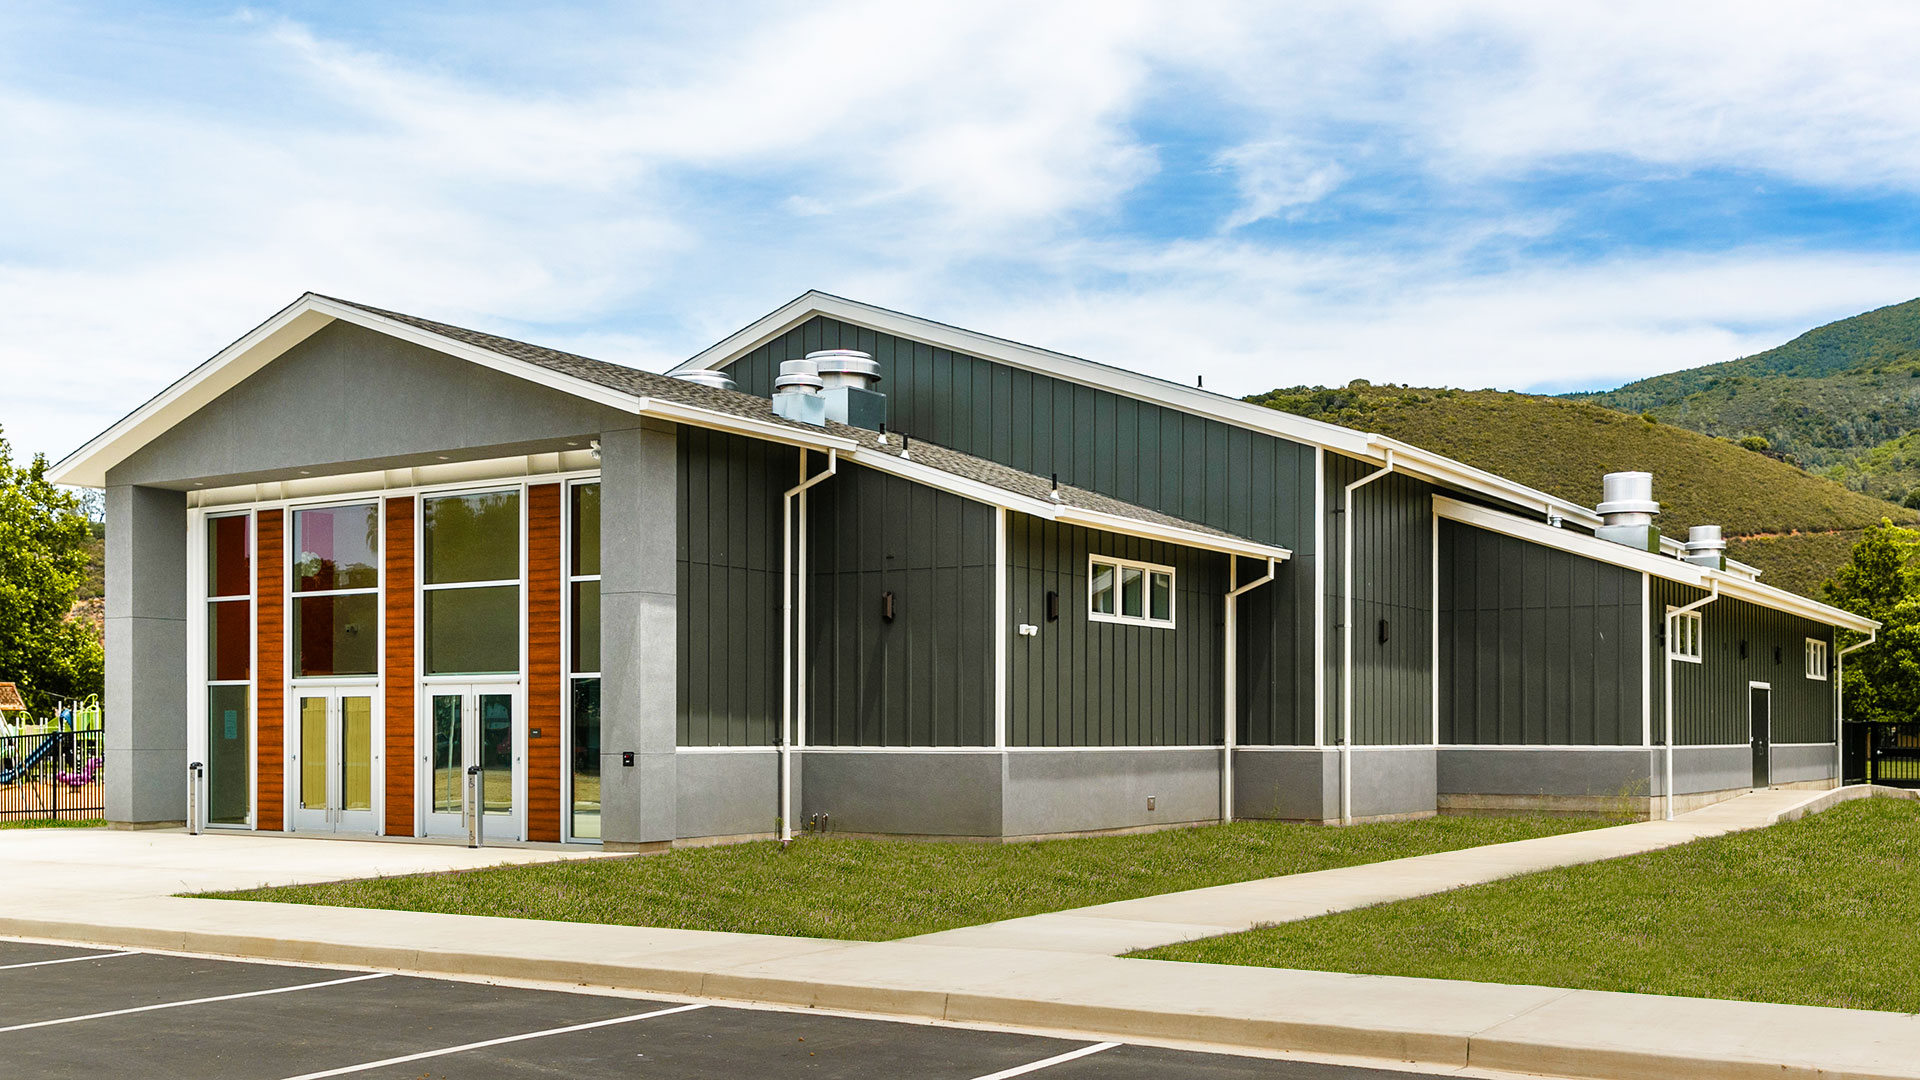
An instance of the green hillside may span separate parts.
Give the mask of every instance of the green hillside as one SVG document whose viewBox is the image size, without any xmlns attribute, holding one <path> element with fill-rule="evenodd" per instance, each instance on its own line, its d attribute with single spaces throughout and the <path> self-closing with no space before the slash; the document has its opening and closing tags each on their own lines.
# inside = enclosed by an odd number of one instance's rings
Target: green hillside
<svg viewBox="0 0 1920 1080">
<path fill-rule="evenodd" d="M 1397 438 L 1590 507 L 1600 499 L 1602 475 L 1612 471 L 1645 470 L 1655 474 L 1655 496 L 1664 506 L 1659 522 L 1665 533 L 1683 539 L 1690 525 L 1717 523 L 1731 536 L 1768 538 L 1735 542 L 1729 554 L 1762 568 L 1769 583 L 1811 593 L 1846 556 L 1850 534 L 1885 519 L 1920 521 L 1914 511 L 1857 493 L 1771 456 L 1689 430 L 1577 401 L 1505 392 L 1418 389 L 1357 383 L 1345 388 L 1290 388 L 1248 398 L 1251 402 Z"/>
<path fill-rule="evenodd" d="M 1776 348 L 1744 358 L 1649 378 L 1607 392 L 1565 395 L 1570 399 L 1635 413 L 1650 412 L 1664 422 L 1727 438 L 1760 437 L 1807 468 L 1825 472 L 1857 489 L 1903 498 L 1920 484 L 1920 471 L 1897 470 L 1869 485 L 1865 473 L 1840 471 L 1865 452 L 1920 427 L 1920 299 L 1875 310 L 1816 328 Z"/>
</svg>

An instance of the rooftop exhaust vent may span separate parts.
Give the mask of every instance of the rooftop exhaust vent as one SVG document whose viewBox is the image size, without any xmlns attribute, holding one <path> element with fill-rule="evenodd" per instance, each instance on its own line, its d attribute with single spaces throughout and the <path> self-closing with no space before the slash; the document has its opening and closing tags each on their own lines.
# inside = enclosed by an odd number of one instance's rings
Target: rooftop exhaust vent
<svg viewBox="0 0 1920 1080">
<path fill-rule="evenodd" d="M 673 375 L 673 377 L 693 384 L 727 390 L 737 390 L 737 385 L 734 379 L 723 371 L 705 370 L 690 370 Z"/>
<path fill-rule="evenodd" d="M 1724 570 L 1726 542 L 1720 525 L 1691 526 L 1685 549 L 1684 561 L 1718 570 Z"/>
<path fill-rule="evenodd" d="M 775 380 L 774 411 L 787 419 L 822 425 L 828 420 L 872 430 L 882 429 L 887 420 L 887 397 L 872 387 L 880 381 L 879 365 L 869 354 L 853 350 L 825 350 L 809 353 L 805 358 L 783 361 L 780 376 Z"/>
<path fill-rule="evenodd" d="M 1594 531 L 1597 537 L 1656 554 L 1660 553 L 1660 536 L 1653 523 L 1653 516 L 1660 512 L 1660 506 L 1652 497 L 1653 474 L 1646 472 L 1617 472 L 1603 476 L 1603 500 L 1596 508 L 1604 523 Z"/>
</svg>

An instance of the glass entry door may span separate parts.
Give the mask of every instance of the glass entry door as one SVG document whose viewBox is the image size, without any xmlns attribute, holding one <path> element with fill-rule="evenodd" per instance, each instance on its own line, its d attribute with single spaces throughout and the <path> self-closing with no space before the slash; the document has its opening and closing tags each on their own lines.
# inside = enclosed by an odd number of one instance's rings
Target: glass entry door
<svg viewBox="0 0 1920 1080">
<path fill-rule="evenodd" d="M 362 686 L 296 690 L 287 758 L 288 789 L 293 795 L 292 832 L 376 832 L 375 798 L 375 687 Z"/>
<path fill-rule="evenodd" d="M 524 746 L 517 684 L 429 684 L 425 689 L 425 738 L 421 740 L 427 835 L 464 837 L 468 771 L 476 766 L 480 771 L 485 838 L 517 841 L 525 836 L 519 795 Z"/>
</svg>

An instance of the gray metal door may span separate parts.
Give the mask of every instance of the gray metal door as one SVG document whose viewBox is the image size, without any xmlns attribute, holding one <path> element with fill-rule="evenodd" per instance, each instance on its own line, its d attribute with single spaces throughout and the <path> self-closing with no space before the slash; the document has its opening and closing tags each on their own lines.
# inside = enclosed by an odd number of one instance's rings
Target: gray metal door
<svg viewBox="0 0 1920 1080">
<path fill-rule="evenodd" d="M 1770 688 L 1750 687 L 1750 710 L 1753 787 L 1764 788 L 1770 785 L 1769 751 L 1770 731 Z"/>
</svg>

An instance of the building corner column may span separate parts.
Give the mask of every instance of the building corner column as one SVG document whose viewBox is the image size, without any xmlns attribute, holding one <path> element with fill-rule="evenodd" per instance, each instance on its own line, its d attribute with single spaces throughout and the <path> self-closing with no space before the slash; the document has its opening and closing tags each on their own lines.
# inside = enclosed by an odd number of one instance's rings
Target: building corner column
<svg viewBox="0 0 1920 1080">
<path fill-rule="evenodd" d="M 111 824 L 128 828 L 185 824 L 188 717 L 187 581 L 187 500 L 184 492 L 119 484 L 107 488 L 105 701 L 106 815 Z"/>
<path fill-rule="evenodd" d="M 602 535 L 601 627 L 602 639 L 602 843 L 610 850 L 652 850 L 670 845 L 677 835 L 678 600 L 678 433 L 673 425 L 649 421 L 633 428 L 601 433 Z"/>
</svg>

